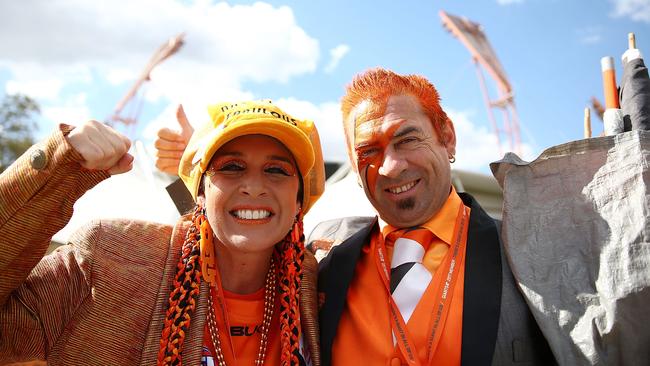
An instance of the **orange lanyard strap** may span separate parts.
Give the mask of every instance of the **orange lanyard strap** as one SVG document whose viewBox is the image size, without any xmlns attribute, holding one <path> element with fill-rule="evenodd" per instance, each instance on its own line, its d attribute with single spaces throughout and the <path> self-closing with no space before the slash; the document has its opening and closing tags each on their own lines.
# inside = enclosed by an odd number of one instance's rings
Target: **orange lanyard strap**
<svg viewBox="0 0 650 366">
<path fill-rule="evenodd" d="M 202 273 L 204 281 L 210 285 L 209 294 L 214 300 L 220 311 L 226 327 L 226 333 L 228 336 L 228 342 L 232 358 L 236 362 L 236 357 L 234 347 L 230 333 L 230 324 L 225 302 L 225 297 L 223 291 L 221 277 L 216 258 L 216 253 L 214 243 L 215 239 L 211 230 L 210 231 L 209 223 L 205 217 L 201 219 L 197 219 L 194 224 L 200 227 L 200 241 L 201 263 Z"/>
<path fill-rule="evenodd" d="M 454 235 L 452 239 L 452 252 L 445 259 L 439 270 L 446 272 L 444 286 L 438 286 L 435 296 L 438 306 L 433 309 L 431 329 L 427 341 L 427 352 L 430 363 L 440 340 L 446 319 L 449 312 L 450 304 L 457 278 L 463 263 L 465 254 L 464 246 L 467 238 L 467 228 L 468 214 L 466 208 L 462 203 L 459 208 L 454 229 Z M 387 260 L 386 250 L 383 238 L 380 232 L 375 248 L 376 252 L 375 262 L 383 282 L 389 298 L 391 324 L 399 348 L 409 365 L 420 365 L 415 347 L 399 309 L 390 292 L 390 266 Z"/>
<path fill-rule="evenodd" d="M 236 364 L 236 358 L 234 346 L 232 339 L 230 335 L 230 325 L 228 313 L 226 307 L 225 300 L 225 296 L 223 291 L 221 278 L 220 273 L 217 267 L 214 274 L 215 278 L 215 282 L 212 282 L 210 288 L 210 296 L 216 300 L 216 304 L 220 311 L 222 315 L 222 319 L 224 320 L 226 332 L 228 340 L 229 347 L 232 358 Z"/>
<path fill-rule="evenodd" d="M 467 208 L 461 203 L 455 226 L 454 238 L 452 240 L 452 253 L 445 262 L 446 276 L 444 280 L 444 286 L 438 288 L 434 298 L 439 299 L 437 306 L 433 310 L 431 320 L 433 324 L 427 340 L 428 358 L 431 363 L 441 337 L 450 307 L 451 302 L 459 273 L 464 267 L 463 265 L 466 251 L 465 249 L 468 230 L 467 226 L 468 222 L 468 215 Z"/>
</svg>

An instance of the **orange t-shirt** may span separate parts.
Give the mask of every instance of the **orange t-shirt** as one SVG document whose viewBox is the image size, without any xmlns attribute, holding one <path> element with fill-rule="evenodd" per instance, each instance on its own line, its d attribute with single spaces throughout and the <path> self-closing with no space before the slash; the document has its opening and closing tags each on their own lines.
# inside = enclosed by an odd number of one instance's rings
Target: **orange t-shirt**
<svg viewBox="0 0 650 366">
<path fill-rule="evenodd" d="M 257 357 L 260 343 L 264 306 L 264 295 L 265 287 L 254 293 L 246 295 L 240 295 L 224 291 L 225 302 L 230 323 L 230 331 L 226 330 L 225 321 L 221 315 L 221 311 L 215 300 L 214 305 L 222 352 L 227 365 L 253 365 Z M 264 365 L 280 365 L 280 341 L 279 304 L 276 297 L 275 309 L 269 331 L 265 361 Z M 215 350 L 212 343 L 208 329 L 208 323 L 204 329 L 202 365 L 209 366 L 217 364 Z M 230 345 L 231 340 L 236 356 L 236 362 L 233 356 Z"/>
<path fill-rule="evenodd" d="M 371 365 L 395 365 L 407 364 L 397 345 L 393 343 L 391 324 L 389 313 L 389 296 L 375 263 L 376 243 L 381 239 L 379 235 L 385 236 L 395 229 L 386 224 L 381 233 L 374 232 L 370 245 L 363 246 L 360 258 L 356 265 L 353 279 L 348 290 L 346 305 L 340 320 L 332 351 L 332 365 L 366 364 Z M 459 265 L 457 282 L 453 289 L 449 313 L 442 332 L 442 336 L 433 356 L 431 365 L 460 365 L 464 276 L 464 260 Z M 430 220 L 422 226 L 427 227 L 434 235 L 430 246 L 423 259 L 423 265 L 429 269 L 437 268 L 447 255 L 448 248 L 452 243 L 453 233 L 459 208 L 463 204 L 453 187 L 450 195 L 440 211 Z M 417 351 L 418 358 L 423 366 L 429 364 L 426 345 L 431 323 L 435 299 L 434 289 L 441 284 L 447 274 L 434 270 L 432 281 L 414 311 L 406 327 Z M 392 256 L 392 247 L 387 247 L 388 262 Z M 464 252 L 466 242 L 461 247 Z M 448 245 L 437 245 L 445 242 Z M 469 207 L 467 213 L 469 219 Z"/>
</svg>

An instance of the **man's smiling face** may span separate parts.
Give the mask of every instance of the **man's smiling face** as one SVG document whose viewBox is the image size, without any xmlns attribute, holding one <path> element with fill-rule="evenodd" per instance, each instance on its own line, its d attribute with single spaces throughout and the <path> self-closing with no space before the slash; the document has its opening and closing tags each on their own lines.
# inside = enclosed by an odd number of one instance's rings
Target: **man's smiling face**
<svg viewBox="0 0 650 366">
<path fill-rule="evenodd" d="M 408 227 L 421 224 L 429 220 L 442 206 L 450 193 L 451 179 L 449 157 L 455 154 L 455 133 L 450 122 L 443 129 L 443 136 L 438 136 L 430 120 L 424 113 L 418 100 L 410 95 L 392 95 L 383 106 L 368 100 L 359 103 L 350 114 L 348 123 L 353 123 L 355 127 L 352 144 L 357 171 L 367 196 L 383 220 L 395 227 Z"/>
</svg>

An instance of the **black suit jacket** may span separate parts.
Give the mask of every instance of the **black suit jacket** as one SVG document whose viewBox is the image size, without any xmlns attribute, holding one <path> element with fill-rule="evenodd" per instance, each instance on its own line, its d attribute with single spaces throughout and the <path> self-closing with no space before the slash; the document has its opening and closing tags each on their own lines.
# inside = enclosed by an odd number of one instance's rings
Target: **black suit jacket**
<svg viewBox="0 0 650 366">
<path fill-rule="evenodd" d="M 469 194 L 460 193 L 461 200 L 471 209 L 466 254 L 461 359 L 461 365 L 547 365 L 555 363 L 550 350 L 516 286 L 502 249 L 496 224 Z M 342 243 L 333 247 L 327 256 L 319 263 L 319 290 L 325 300 L 319 314 L 320 324 L 322 365 L 331 365 L 331 352 L 339 321 L 346 304 L 346 295 L 363 246 L 369 244 L 372 231 L 378 229 L 377 218 L 350 218 L 334 220 L 320 224 L 311 234 L 309 240 L 339 237 L 347 237 Z"/>
</svg>

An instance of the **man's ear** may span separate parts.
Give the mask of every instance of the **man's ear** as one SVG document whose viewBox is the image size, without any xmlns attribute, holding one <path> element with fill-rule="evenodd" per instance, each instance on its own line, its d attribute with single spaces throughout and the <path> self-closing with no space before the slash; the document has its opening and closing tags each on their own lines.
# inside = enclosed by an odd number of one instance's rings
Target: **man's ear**
<svg viewBox="0 0 650 366">
<path fill-rule="evenodd" d="M 455 129 L 452 121 L 448 117 L 443 126 L 441 140 L 447 151 L 450 157 L 456 155 L 456 138 Z"/>
</svg>

